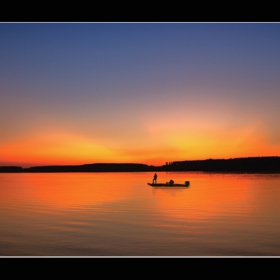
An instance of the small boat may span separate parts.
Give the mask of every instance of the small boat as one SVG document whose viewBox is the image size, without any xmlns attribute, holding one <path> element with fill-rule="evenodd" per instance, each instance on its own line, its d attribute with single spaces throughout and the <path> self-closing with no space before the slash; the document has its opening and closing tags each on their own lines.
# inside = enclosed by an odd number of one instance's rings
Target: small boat
<svg viewBox="0 0 280 280">
<path fill-rule="evenodd" d="M 146 183 L 149 185 L 155 187 L 189 187 L 190 183 L 189 181 L 185 181 L 185 184 L 180 184 L 176 183 L 170 184 L 169 182 L 165 183 Z"/>
</svg>

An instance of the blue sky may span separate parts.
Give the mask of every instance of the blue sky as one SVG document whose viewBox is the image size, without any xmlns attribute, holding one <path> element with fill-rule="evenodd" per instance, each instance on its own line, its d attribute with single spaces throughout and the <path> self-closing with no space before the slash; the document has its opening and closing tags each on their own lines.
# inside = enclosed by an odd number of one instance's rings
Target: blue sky
<svg viewBox="0 0 280 280">
<path fill-rule="evenodd" d="M 280 85 L 280 25 L 276 23 L 0 23 L 0 97 L 0 151 L 3 155 L 0 165 L 9 164 L 27 165 L 56 163 L 121 162 L 139 162 L 163 165 L 166 161 L 208 158 L 221 158 L 247 156 L 279 155 L 280 149 L 279 119 Z"/>
</svg>

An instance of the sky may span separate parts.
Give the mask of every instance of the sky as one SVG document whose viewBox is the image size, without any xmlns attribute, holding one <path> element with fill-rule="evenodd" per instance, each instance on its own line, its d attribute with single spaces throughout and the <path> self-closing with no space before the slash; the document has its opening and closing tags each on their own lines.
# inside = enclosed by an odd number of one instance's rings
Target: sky
<svg viewBox="0 0 280 280">
<path fill-rule="evenodd" d="M 166 22 L 86 23 L 75 22 L 59 23 L 38 22 L 34 23 L 13 23 L 1 22 L 0 27 L 0 166 L 13 165 L 25 167 L 39 165 L 70 165 L 94 163 L 140 163 L 152 165 L 161 165 L 174 161 L 262 156 L 280 156 L 280 109 L 280 23 L 253 22 L 249 23 Z"/>
</svg>

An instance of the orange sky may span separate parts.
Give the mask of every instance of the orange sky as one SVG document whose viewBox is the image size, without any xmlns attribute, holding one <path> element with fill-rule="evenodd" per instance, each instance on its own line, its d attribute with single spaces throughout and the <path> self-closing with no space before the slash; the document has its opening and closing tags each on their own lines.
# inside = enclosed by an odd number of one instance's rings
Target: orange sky
<svg viewBox="0 0 280 280">
<path fill-rule="evenodd" d="M 280 156 L 279 108 L 280 72 L 280 24 L 192 24 L 188 23 L 152 24 L 58 24 L 9 24 L 1 23 L 0 28 L 1 43 L 0 90 L 0 165 L 15 165 L 24 166 L 63 164 L 81 164 L 103 162 L 126 162 L 162 165 L 170 161 L 257 156 Z"/>
<path fill-rule="evenodd" d="M 70 134 L 55 133 L 47 132 L 23 138 L 13 142 L 6 143 L 1 145 L 1 160 L 7 164 L 11 165 L 15 164 L 32 166 L 37 165 L 66 164 L 81 164 L 99 162 L 130 162 L 143 163 L 155 165 L 162 165 L 170 161 L 193 159 L 220 158 L 227 158 L 251 156 L 273 156 L 279 154 L 279 146 L 275 145 L 268 145 L 264 136 L 260 137 L 254 129 L 249 129 L 242 131 L 233 131 L 226 133 L 220 130 L 207 132 L 196 130 L 183 133 L 172 129 L 166 130 L 157 129 L 151 133 L 149 145 L 144 141 L 136 146 L 130 144 L 124 147 L 120 145 L 103 145 L 88 138 Z"/>
</svg>

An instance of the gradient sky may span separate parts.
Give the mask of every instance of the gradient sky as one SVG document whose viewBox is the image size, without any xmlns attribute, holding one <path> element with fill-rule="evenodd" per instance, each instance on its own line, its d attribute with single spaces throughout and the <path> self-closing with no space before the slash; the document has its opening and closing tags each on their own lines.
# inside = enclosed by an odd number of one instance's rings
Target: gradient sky
<svg viewBox="0 0 280 280">
<path fill-rule="evenodd" d="M 60 164 L 79 164 L 103 162 L 128 162 L 161 165 L 171 161 L 216 158 L 226 158 L 256 156 L 280 156 L 280 23 L 0 23 L 0 165 L 13 165 L 26 166 Z"/>
</svg>

